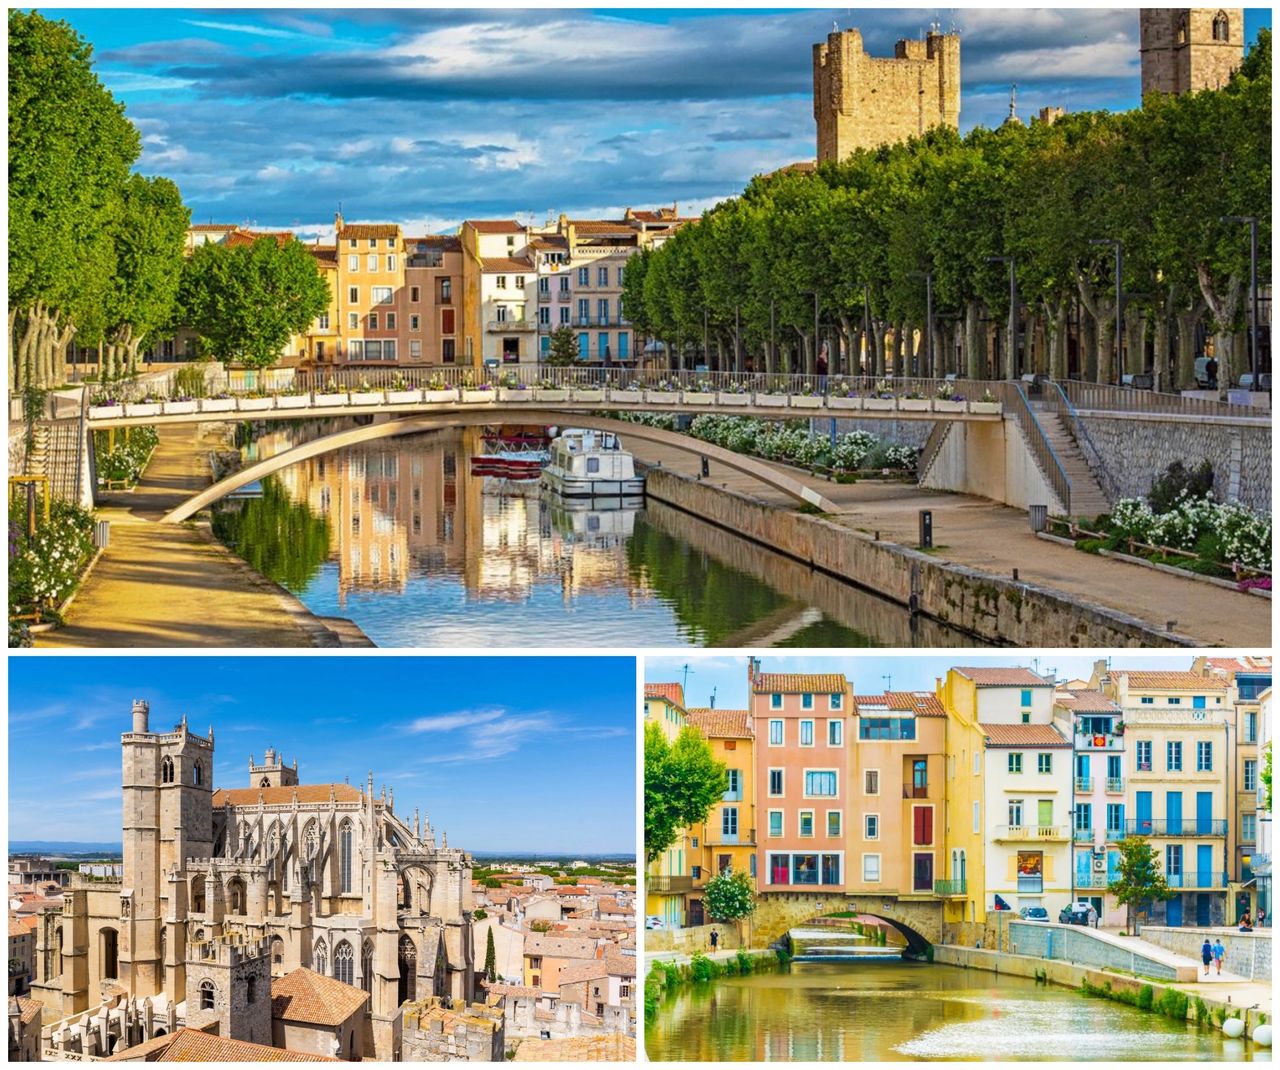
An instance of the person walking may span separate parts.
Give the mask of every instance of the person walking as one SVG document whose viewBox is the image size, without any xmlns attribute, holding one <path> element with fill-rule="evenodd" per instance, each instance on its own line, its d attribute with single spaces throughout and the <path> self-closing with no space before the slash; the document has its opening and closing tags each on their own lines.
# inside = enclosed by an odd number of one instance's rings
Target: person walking
<svg viewBox="0 0 1280 1070">
<path fill-rule="evenodd" d="M 710 934 L 710 939 L 711 949 L 714 954 L 717 949 L 719 937 L 718 936 L 718 931 L 713 928 Z"/>
<path fill-rule="evenodd" d="M 1214 961 L 1216 966 L 1216 974 L 1220 975 L 1222 971 L 1222 964 L 1225 953 L 1225 948 L 1219 936 L 1215 941 L 1212 948 Z"/>
<path fill-rule="evenodd" d="M 1207 977 L 1210 971 L 1210 967 L 1213 957 L 1213 946 L 1207 935 L 1201 949 L 1201 954 L 1204 971 L 1204 975 Z"/>
</svg>

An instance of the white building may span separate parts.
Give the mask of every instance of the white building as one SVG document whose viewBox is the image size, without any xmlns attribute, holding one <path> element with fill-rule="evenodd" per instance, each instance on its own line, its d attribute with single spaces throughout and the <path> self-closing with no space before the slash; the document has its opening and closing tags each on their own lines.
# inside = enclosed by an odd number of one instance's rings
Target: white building
<svg viewBox="0 0 1280 1070">
<path fill-rule="evenodd" d="M 1266 925 L 1270 928 L 1273 905 L 1271 892 L 1272 884 L 1272 815 L 1267 803 L 1268 788 L 1259 776 L 1257 811 L 1257 849 L 1253 859 L 1253 872 L 1257 882 L 1257 903 L 1259 912 L 1265 911 Z M 1270 766 L 1272 734 L 1272 691 L 1269 687 L 1259 697 L 1260 710 L 1259 725 L 1259 755 L 1260 767 L 1264 769 Z"/>
</svg>

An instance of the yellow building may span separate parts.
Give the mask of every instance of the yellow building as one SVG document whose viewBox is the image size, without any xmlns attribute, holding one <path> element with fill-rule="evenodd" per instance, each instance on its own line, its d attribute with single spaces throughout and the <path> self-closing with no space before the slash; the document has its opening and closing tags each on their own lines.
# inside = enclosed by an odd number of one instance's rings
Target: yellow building
<svg viewBox="0 0 1280 1070">
<path fill-rule="evenodd" d="M 674 841 L 661 855 L 646 866 L 645 893 L 646 928 L 650 919 L 660 919 L 660 926 L 667 929 L 685 927 L 688 918 L 687 897 L 694 887 L 692 874 L 695 861 L 691 830 L 679 829 Z M 688 722 L 684 705 L 683 688 L 679 683 L 646 683 L 644 710 L 646 726 L 651 723 L 659 725 L 668 740 L 673 742 Z"/>
<path fill-rule="evenodd" d="M 1160 858 L 1168 884 L 1180 893 L 1166 903 L 1152 903 L 1147 920 L 1152 924 L 1217 926 L 1227 922 L 1227 897 L 1230 866 L 1227 777 L 1233 759 L 1234 711 L 1226 678 L 1187 671 L 1156 671 L 1110 670 L 1101 662 L 1095 670 L 1094 682 L 1122 708 L 1126 759 L 1125 832 L 1147 837 Z"/>
<path fill-rule="evenodd" d="M 689 901 L 688 924 L 704 924 L 704 914 L 701 893 L 710 878 L 727 870 L 748 873 L 754 881 L 756 877 L 756 831 L 753 766 L 754 749 L 752 721 L 748 710 L 693 708 L 687 712 L 687 721 L 706 738 L 714 758 L 727 767 L 728 786 L 720 801 L 714 804 L 705 822 L 693 829 L 693 892 Z"/>
</svg>

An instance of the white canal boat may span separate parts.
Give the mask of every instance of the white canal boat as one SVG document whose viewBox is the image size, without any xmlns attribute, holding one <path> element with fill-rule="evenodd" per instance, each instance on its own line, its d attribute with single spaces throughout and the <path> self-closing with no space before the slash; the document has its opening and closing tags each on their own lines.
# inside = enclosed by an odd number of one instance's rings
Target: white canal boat
<svg viewBox="0 0 1280 1070">
<path fill-rule="evenodd" d="M 632 455 L 622 448 L 619 438 L 614 432 L 566 428 L 552 443 L 550 461 L 543 470 L 541 478 L 545 486 L 564 498 L 642 498 L 644 491 L 644 479 L 636 474 Z"/>
</svg>

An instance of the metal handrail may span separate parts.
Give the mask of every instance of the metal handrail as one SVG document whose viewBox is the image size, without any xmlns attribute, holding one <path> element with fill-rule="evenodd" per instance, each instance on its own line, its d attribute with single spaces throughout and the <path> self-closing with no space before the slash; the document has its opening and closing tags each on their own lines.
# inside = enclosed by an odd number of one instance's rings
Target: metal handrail
<svg viewBox="0 0 1280 1070">
<path fill-rule="evenodd" d="M 1126 830 L 1131 835 L 1163 837 L 1176 837 L 1225 836 L 1227 832 L 1227 821 L 1223 819 L 1213 819 L 1203 820 L 1191 815 L 1172 822 L 1166 819 L 1127 819 Z"/>
<path fill-rule="evenodd" d="M 1071 484 L 1068 476 L 1047 438 L 1029 403 L 1021 384 L 1011 383 L 1006 391 L 1006 409 L 1011 410 L 1023 432 L 1038 464 L 1064 508 L 1067 516 L 1071 516 Z"/>
<path fill-rule="evenodd" d="M 1059 387 L 1077 409 L 1084 410 L 1195 416 L 1245 416 L 1269 420 L 1269 412 L 1247 405 L 1227 403 L 1114 385 L 1088 383 L 1077 380 L 1063 380 Z"/>
<path fill-rule="evenodd" d="M 1069 421 L 1071 432 L 1086 455 L 1086 463 L 1095 474 L 1101 475 L 1102 490 L 1110 502 L 1115 502 L 1124 496 L 1117 481 L 1107 465 L 1103 454 L 1094 442 L 1077 409 L 1060 383 L 1056 381 L 1046 381 L 1044 385 L 1051 388 L 1044 394 L 1047 406 Z"/>
</svg>

